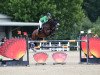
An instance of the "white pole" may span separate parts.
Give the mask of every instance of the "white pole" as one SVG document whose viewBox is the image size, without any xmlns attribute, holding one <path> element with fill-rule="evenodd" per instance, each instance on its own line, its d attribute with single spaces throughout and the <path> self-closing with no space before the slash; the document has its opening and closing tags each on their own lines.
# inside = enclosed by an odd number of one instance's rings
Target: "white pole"
<svg viewBox="0 0 100 75">
<path fill-rule="evenodd" d="M 61 46 L 61 42 L 59 42 L 59 46 Z"/>
<path fill-rule="evenodd" d="M 39 23 L 29 22 L 0 22 L 0 26 L 39 26 Z"/>
<path fill-rule="evenodd" d="M 77 42 L 77 52 L 79 49 L 79 42 Z"/>
<path fill-rule="evenodd" d="M 42 43 L 40 41 L 40 48 L 42 45 Z M 42 50 L 41 48 L 39 49 Z"/>
<path fill-rule="evenodd" d="M 67 51 L 70 51 L 70 42 L 68 42 L 67 44 L 68 48 L 67 46 Z"/>
<path fill-rule="evenodd" d="M 61 42 L 59 42 L 58 46 L 61 46 Z M 59 52 L 62 48 L 58 48 Z"/>
<path fill-rule="evenodd" d="M 49 46 L 51 47 L 52 46 L 51 42 L 49 42 Z M 50 50 L 51 52 L 52 49 L 50 47 Z"/>
</svg>

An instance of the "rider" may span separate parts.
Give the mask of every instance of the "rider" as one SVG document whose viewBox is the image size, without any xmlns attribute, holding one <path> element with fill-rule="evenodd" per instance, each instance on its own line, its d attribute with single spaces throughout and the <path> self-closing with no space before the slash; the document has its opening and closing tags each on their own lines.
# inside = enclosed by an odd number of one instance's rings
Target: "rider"
<svg viewBox="0 0 100 75">
<path fill-rule="evenodd" d="M 47 14 L 40 18 L 39 21 L 40 26 L 39 29 L 40 31 L 42 29 L 42 25 L 48 21 L 50 18 L 51 20 L 51 15 L 52 14 L 48 13 Z"/>
</svg>

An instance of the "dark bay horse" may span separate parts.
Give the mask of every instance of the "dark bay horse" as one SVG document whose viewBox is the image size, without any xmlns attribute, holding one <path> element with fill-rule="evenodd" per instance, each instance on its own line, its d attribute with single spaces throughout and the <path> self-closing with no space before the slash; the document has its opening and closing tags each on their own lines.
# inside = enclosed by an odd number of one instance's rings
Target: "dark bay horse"
<svg viewBox="0 0 100 75">
<path fill-rule="evenodd" d="M 42 30 L 40 31 L 37 30 L 39 29 L 34 30 L 32 34 L 32 40 L 40 40 L 38 39 L 42 40 L 42 39 L 47 37 L 51 35 L 53 33 L 54 33 L 57 28 L 59 23 L 58 24 L 58 20 L 54 19 L 49 19 L 51 20 L 47 20 L 49 21 L 45 23 L 42 25 Z"/>
</svg>

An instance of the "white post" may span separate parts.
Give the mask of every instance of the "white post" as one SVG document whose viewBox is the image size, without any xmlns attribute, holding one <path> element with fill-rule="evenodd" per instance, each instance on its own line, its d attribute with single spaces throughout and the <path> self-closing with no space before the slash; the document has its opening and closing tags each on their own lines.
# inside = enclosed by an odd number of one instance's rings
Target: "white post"
<svg viewBox="0 0 100 75">
<path fill-rule="evenodd" d="M 77 42 L 77 52 L 79 49 L 79 42 Z"/>
<path fill-rule="evenodd" d="M 61 42 L 59 42 L 59 46 L 61 46 Z"/>
<path fill-rule="evenodd" d="M 51 42 L 49 42 L 49 46 L 51 47 L 52 46 Z M 53 49 L 51 48 L 50 48 L 50 51 Z"/>
<path fill-rule="evenodd" d="M 67 51 L 70 51 L 70 42 L 68 42 L 67 45 L 68 46 Z"/>
<path fill-rule="evenodd" d="M 61 42 L 60 41 L 58 46 L 61 46 Z M 62 48 L 58 48 L 59 52 Z"/>
<path fill-rule="evenodd" d="M 40 48 L 42 45 L 42 43 L 40 41 Z M 39 49 L 42 50 L 41 48 Z"/>
</svg>

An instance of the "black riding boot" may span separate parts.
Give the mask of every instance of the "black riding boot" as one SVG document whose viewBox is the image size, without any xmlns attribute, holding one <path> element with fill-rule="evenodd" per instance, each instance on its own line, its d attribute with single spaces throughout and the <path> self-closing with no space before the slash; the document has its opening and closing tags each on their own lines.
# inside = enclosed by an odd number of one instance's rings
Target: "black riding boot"
<svg viewBox="0 0 100 75">
<path fill-rule="evenodd" d="M 40 33 L 42 29 L 42 28 L 37 29 L 39 30 Z"/>
</svg>

